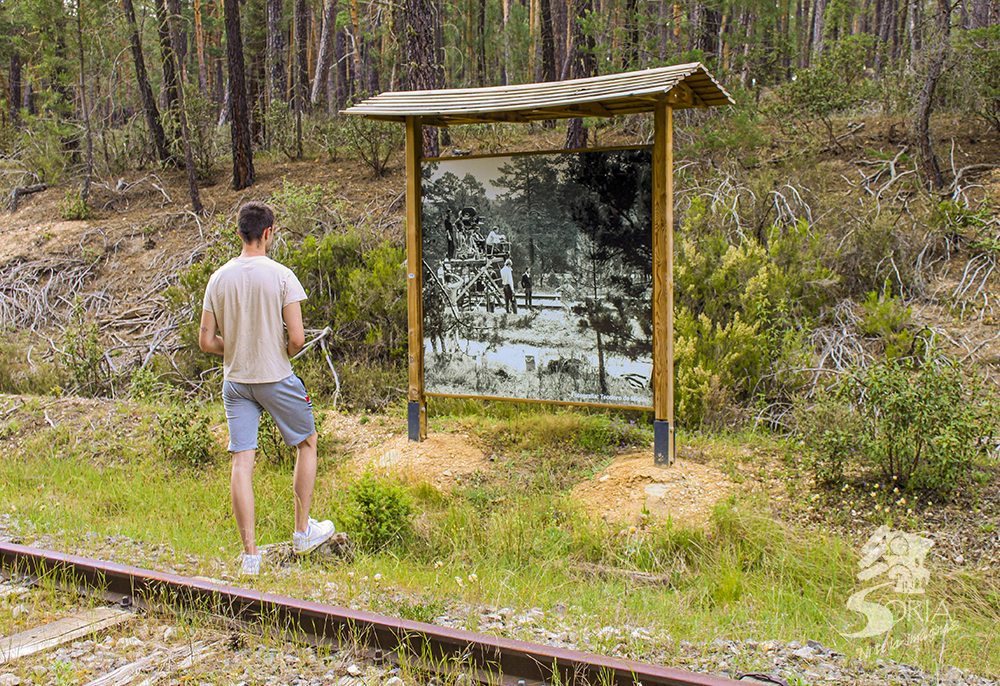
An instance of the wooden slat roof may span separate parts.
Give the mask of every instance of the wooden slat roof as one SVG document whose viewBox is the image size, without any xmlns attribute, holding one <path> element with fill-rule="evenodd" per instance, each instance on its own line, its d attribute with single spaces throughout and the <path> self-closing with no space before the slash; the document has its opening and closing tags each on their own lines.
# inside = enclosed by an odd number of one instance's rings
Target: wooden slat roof
<svg viewBox="0 0 1000 686">
<path fill-rule="evenodd" d="M 496 87 L 413 91 L 385 92 L 346 109 L 345 113 L 378 120 L 403 122 L 409 117 L 420 117 L 423 124 L 438 126 L 502 121 L 518 122 L 579 117 L 607 117 L 653 111 L 656 101 L 665 100 L 675 108 L 712 107 L 734 104 L 733 100 L 700 63 L 692 63 L 625 73 L 573 80 Z"/>
</svg>

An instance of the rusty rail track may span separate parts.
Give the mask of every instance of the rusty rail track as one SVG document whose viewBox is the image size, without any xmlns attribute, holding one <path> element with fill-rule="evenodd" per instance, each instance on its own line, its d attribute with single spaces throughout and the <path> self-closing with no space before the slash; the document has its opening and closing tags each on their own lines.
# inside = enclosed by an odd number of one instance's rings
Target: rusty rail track
<svg viewBox="0 0 1000 686">
<path fill-rule="evenodd" d="M 124 607 L 210 613 L 244 625 L 279 631 L 287 637 L 312 644 L 353 647 L 375 662 L 389 662 L 440 675 L 464 675 L 489 686 L 729 686 L 739 683 L 730 679 L 449 628 L 231 586 L 199 578 L 190 578 L 13 544 L 0 542 L 0 565 L 13 574 L 44 578 L 63 587 L 101 597 Z"/>
</svg>

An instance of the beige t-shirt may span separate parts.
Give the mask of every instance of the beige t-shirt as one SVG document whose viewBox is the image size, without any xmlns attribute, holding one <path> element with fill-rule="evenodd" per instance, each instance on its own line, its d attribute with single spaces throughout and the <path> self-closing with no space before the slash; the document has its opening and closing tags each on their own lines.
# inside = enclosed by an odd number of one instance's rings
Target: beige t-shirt
<svg viewBox="0 0 1000 686">
<path fill-rule="evenodd" d="M 202 309 L 214 313 L 220 334 L 224 341 L 224 378 L 230 381 L 241 383 L 270 383 L 282 380 L 293 374 L 287 352 L 287 341 L 282 313 L 283 308 L 289 304 L 307 299 L 306 293 L 297 278 L 291 270 L 265 256 L 233 258 L 212 275 L 207 286 Z"/>
</svg>

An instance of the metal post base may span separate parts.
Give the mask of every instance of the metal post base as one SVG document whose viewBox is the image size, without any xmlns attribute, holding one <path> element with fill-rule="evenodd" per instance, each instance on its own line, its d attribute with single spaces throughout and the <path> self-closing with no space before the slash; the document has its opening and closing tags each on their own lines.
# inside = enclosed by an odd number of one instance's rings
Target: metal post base
<svg viewBox="0 0 1000 686">
<path fill-rule="evenodd" d="M 423 403 L 416 401 L 408 401 L 408 437 L 410 441 L 418 442 L 423 440 L 422 423 L 422 419 Z"/>
<path fill-rule="evenodd" d="M 673 465 L 676 456 L 675 447 L 675 428 L 666 421 L 660 420 L 654 420 L 654 464 L 658 467 L 668 467 Z"/>
</svg>

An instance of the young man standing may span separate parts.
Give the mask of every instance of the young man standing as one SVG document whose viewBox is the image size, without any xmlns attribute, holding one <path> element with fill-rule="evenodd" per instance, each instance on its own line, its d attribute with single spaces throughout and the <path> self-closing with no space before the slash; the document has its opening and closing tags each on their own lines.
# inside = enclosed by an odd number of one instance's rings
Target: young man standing
<svg viewBox="0 0 1000 686">
<path fill-rule="evenodd" d="M 295 503 L 294 553 L 305 555 L 334 535 L 334 524 L 328 520 L 321 522 L 309 518 L 317 465 L 317 436 L 312 406 L 301 380 L 293 372 L 289 360 L 306 344 L 300 302 L 306 299 L 305 291 L 292 271 L 265 256 L 274 241 L 274 210 L 262 203 L 250 202 L 241 207 L 237 221 L 243 251 L 212 274 L 204 296 L 199 342 L 201 350 L 224 356 L 223 397 L 230 434 L 229 450 L 232 455 L 231 488 L 232 504 L 244 550 L 242 572 L 248 575 L 258 575 L 262 558 L 256 547 L 254 500 L 252 481 L 259 417 L 266 410 L 275 421 L 286 444 L 298 447 L 293 480 Z"/>
</svg>

